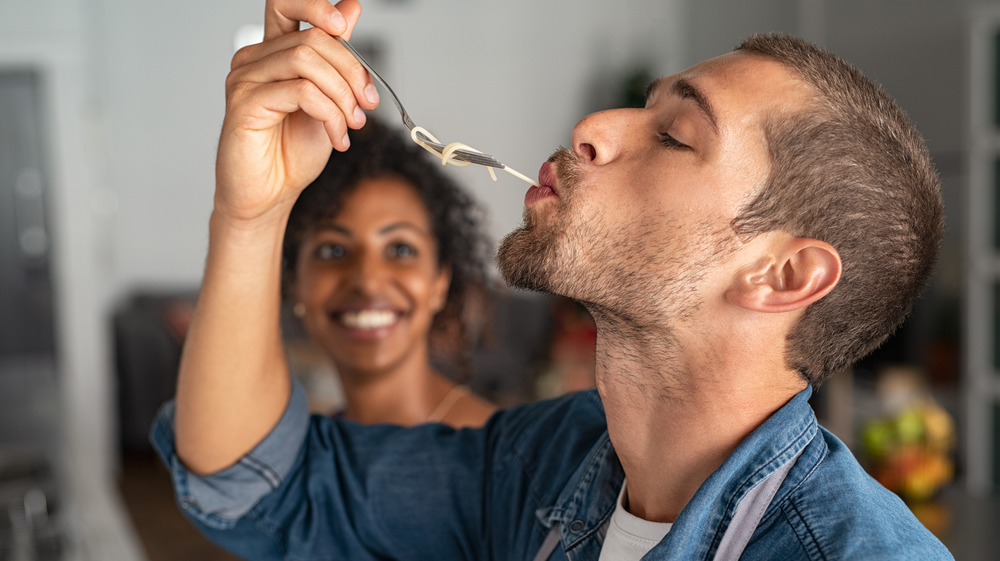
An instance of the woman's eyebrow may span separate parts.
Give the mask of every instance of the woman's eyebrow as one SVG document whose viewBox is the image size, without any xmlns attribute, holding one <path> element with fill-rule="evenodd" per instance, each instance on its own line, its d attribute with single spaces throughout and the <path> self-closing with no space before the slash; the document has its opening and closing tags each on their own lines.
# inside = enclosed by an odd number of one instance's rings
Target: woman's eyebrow
<svg viewBox="0 0 1000 561">
<path fill-rule="evenodd" d="M 386 234 L 400 230 L 409 230 L 426 237 L 432 237 L 430 233 L 417 225 L 409 222 L 401 221 L 400 222 L 392 223 L 378 230 L 380 234 Z"/>
<path fill-rule="evenodd" d="M 404 221 L 391 223 L 379 229 L 378 234 L 383 235 L 402 230 L 409 230 L 424 236 L 431 237 L 431 234 L 420 227 L 412 223 Z M 330 232 L 343 235 L 349 237 L 353 237 L 353 232 L 349 229 L 343 226 L 335 224 L 324 224 L 316 226 L 315 230 L 317 233 Z"/>
<path fill-rule="evenodd" d="M 352 231 L 342 226 L 335 224 L 326 223 L 324 224 L 320 224 L 315 227 L 315 231 L 318 233 L 323 232 L 332 232 L 342 234 L 346 236 L 350 236 Z"/>
</svg>

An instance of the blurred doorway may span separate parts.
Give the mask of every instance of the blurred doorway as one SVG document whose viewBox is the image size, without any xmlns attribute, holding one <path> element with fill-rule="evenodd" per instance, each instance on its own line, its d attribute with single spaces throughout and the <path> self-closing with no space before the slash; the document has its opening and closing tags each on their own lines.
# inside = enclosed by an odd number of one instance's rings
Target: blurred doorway
<svg viewBox="0 0 1000 561">
<path fill-rule="evenodd" d="M 47 183 L 44 150 L 45 145 L 39 74 L 30 68 L 0 69 L 0 558 L 62 560 L 67 547 L 58 507 L 61 499 L 56 467 L 58 455 L 60 402 L 55 365 L 56 356 L 50 264 L 50 242 L 46 206 Z"/>
<path fill-rule="evenodd" d="M 46 213 L 46 194 L 47 186 L 42 148 L 44 139 L 39 104 L 41 90 L 37 73 L 30 69 L 0 70 L 0 323 L 0 357 L 52 356 L 55 350 L 50 271 L 50 238 Z"/>
<path fill-rule="evenodd" d="M 48 188 L 44 154 L 45 139 L 40 103 L 42 88 L 39 73 L 31 68 L 0 69 L 0 397 L 0 451 L 10 452 L 14 449 L 46 447 L 55 439 L 55 407 L 57 393 L 55 385 L 55 346 L 50 255 L 51 246 L 46 207 L 46 192 Z"/>
</svg>

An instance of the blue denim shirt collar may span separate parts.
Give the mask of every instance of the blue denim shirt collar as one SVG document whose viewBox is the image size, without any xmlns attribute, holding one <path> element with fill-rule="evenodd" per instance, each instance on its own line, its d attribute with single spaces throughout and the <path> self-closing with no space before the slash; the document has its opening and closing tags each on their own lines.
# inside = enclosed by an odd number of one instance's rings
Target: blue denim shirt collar
<svg viewBox="0 0 1000 561">
<path fill-rule="evenodd" d="M 560 524 L 561 541 L 567 551 L 595 541 L 595 536 L 597 547 L 602 542 L 606 524 L 613 512 L 625 475 L 606 431 L 596 444 L 587 459 L 576 471 L 562 491 L 554 506 L 539 509 L 535 514 L 545 528 L 552 528 L 556 523 Z"/>
<path fill-rule="evenodd" d="M 811 385 L 797 394 L 744 440 L 722 465 L 705 481 L 674 523 L 666 537 L 647 555 L 645 559 L 712 559 L 739 503 L 749 491 L 786 463 L 800 454 L 819 432 L 818 424 L 809 402 L 812 392 Z M 537 510 L 536 515 L 544 527 L 551 528 L 559 522 L 562 544 L 572 559 L 574 550 L 583 555 L 592 548 L 599 552 L 605 531 L 605 526 L 613 511 L 625 475 L 606 432 L 588 457 L 563 489 L 554 505 Z M 776 504 L 796 486 L 795 477 L 788 477 L 771 504 Z"/>
</svg>

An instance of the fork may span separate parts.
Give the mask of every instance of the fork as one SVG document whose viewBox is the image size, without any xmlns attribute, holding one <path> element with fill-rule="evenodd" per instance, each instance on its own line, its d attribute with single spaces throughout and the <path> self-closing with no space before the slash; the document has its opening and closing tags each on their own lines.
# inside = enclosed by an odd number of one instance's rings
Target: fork
<svg viewBox="0 0 1000 561">
<path fill-rule="evenodd" d="M 411 132 L 416 126 L 402 105 L 398 97 L 388 84 L 360 54 L 345 40 L 337 35 L 337 38 L 366 69 L 375 81 L 379 83 L 389 94 L 401 117 L 403 123 Z M 503 169 L 507 167 L 493 156 L 483 153 L 460 149 L 452 151 L 452 156 L 454 160 L 495 168 Z M 429 138 L 418 130 L 415 135 L 424 143 L 434 148 L 440 154 L 447 146 Z"/>
</svg>

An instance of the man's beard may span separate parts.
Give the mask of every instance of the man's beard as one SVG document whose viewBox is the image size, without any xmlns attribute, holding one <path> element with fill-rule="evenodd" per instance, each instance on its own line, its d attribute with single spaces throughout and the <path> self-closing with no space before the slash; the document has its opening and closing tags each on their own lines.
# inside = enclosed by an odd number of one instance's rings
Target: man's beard
<svg viewBox="0 0 1000 561">
<path fill-rule="evenodd" d="M 503 239 L 497 253 L 498 268 L 508 285 L 518 288 L 551 293 L 573 299 L 587 306 L 628 306 L 640 280 L 650 275 L 644 269 L 648 261 L 634 257 L 644 255 L 644 250 L 654 245 L 650 241 L 655 235 L 643 236 L 630 240 L 622 240 L 615 235 L 621 230 L 597 209 L 588 208 L 574 199 L 584 190 L 600 187 L 582 185 L 578 162 L 572 151 L 561 149 L 550 156 L 549 161 L 554 163 L 557 176 L 558 198 L 550 203 L 557 206 L 539 217 L 526 207 L 522 225 Z M 643 285 L 642 294 L 652 294 L 652 287 Z"/>
<path fill-rule="evenodd" d="M 549 161 L 555 163 L 560 193 L 556 203 L 561 208 L 550 224 L 539 225 L 529 208 L 524 209 L 523 224 L 504 238 L 498 248 L 497 261 L 499 271 L 510 286 L 529 290 L 559 293 L 558 289 L 553 285 L 554 271 L 561 260 L 558 249 L 562 246 L 559 239 L 566 231 L 566 208 L 579 180 L 574 155 L 568 149 L 561 149 L 550 156 Z"/>
<path fill-rule="evenodd" d="M 550 282 L 552 265 L 556 258 L 555 230 L 536 233 L 533 218 L 526 211 L 523 225 L 504 237 L 499 246 L 497 254 L 498 268 L 508 285 L 528 290 L 553 292 Z"/>
</svg>

